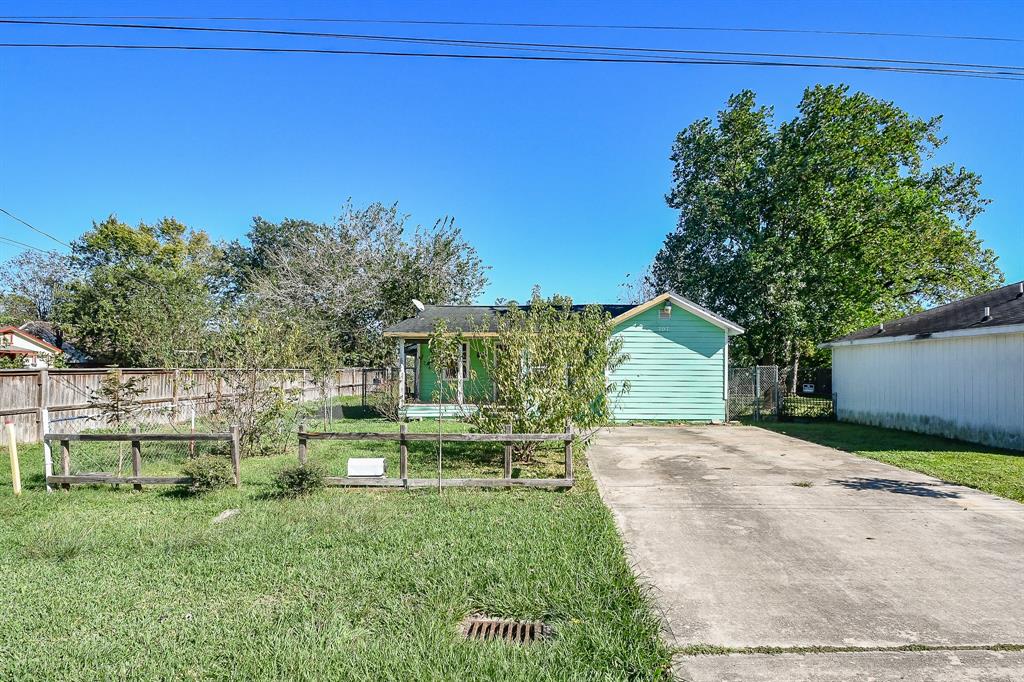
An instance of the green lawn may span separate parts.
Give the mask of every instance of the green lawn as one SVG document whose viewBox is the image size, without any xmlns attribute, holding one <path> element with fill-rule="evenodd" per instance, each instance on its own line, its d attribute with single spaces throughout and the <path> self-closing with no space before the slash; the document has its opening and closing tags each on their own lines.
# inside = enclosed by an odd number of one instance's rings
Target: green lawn
<svg viewBox="0 0 1024 682">
<path fill-rule="evenodd" d="M 1024 453 L 996 449 L 940 437 L 848 423 L 824 421 L 811 423 L 756 422 L 757 426 L 846 451 L 904 468 L 924 473 L 952 483 L 964 485 L 1024 503 Z"/>
<path fill-rule="evenodd" d="M 294 461 L 294 454 L 243 461 L 243 487 L 192 499 L 166 487 L 133 493 L 128 486 L 80 486 L 48 496 L 42 489 L 40 446 L 22 447 L 22 469 L 28 485 L 20 500 L 12 497 L 6 465 L 0 475 L 0 577 L 6 597 L 0 627 L 0 680 L 19 679 L 337 679 L 666 679 L 670 657 L 644 591 L 632 574 L 609 513 L 601 502 L 581 456 L 576 461 L 577 486 L 569 492 L 526 490 L 326 490 L 305 499 L 284 500 L 269 496 L 272 472 Z M 455 625 L 470 612 L 547 620 L 557 630 L 553 641 L 527 646 L 459 641 Z M 446 475 L 493 474 L 501 471 L 501 444 L 464 446 L 446 445 Z M 310 457 L 340 474 L 347 454 L 388 456 L 391 475 L 397 475 L 397 446 L 393 443 L 312 442 Z M 411 474 L 428 476 L 434 471 L 436 451 L 427 443 L 410 448 Z M 559 472 L 559 452 L 551 451 L 519 473 L 537 477 Z M 333 429 L 368 430 L 397 429 L 395 424 L 362 418 L 334 421 Z M 217 526 L 210 519 L 229 507 L 242 509 L 239 515 Z M 437 422 L 412 423 L 410 429 L 431 431 Z M 366 417 L 353 407 L 348 416 Z"/>
</svg>

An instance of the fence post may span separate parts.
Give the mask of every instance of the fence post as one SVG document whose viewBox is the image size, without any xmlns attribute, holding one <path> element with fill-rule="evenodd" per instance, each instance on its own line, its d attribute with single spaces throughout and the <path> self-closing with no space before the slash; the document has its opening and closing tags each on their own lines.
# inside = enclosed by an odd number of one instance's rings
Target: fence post
<svg viewBox="0 0 1024 682">
<path fill-rule="evenodd" d="M 298 431 L 298 460 L 300 465 L 305 466 L 308 460 L 307 443 L 305 425 L 304 421 L 300 421 Z"/>
<path fill-rule="evenodd" d="M 15 496 L 20 496 L 21 489 L 20 463 L 17 449 L 16 432 L 13 418 L 9 417 L 5 417 L 4 422 L 4 428 L 7 437 L 10 459 L 12 481 L 13 491 Z"/>
<path fill-rule="evenodd" d="M 408 449 L 406 436 L 407 432 L 407 424 L 403 423 L 400 426 L 400 450 L 399 473 L 405 487 L 408 488 Z"/>
<path fill-rule="evenodd" d="M 231 456 L 236 488 L 241 488 L 240 462 L 240 432 L 238 424 L 231 427 Z"/>
<path fill-rule="evenodd" d="M 132 466 L 133 476 L 137 478 L 141 476 L 141 441 L 131 440 Z M 142 491 L 142 484 L 137 482 L 132 485 L 135 491 Z M 131 431 L 136 434 L 140 432 L 140 428 L 136 425 Z"/>
<path fill-rule="evenodd" d="M 177 367 L 173 371 L 172 380 L 171 413 L 173 422 L 177 422 L 178 418 L 179 404 L 179 393 L 180 371 Z"/>
<path fill-rule="evenodd" d="M 61 467 L 63 476 L 71 476 L 70 457 L 70 440 L 60 440 L 61 458 Z M 70 490 L 70 483 L 65 482 L 60 486 L 65 490 Z"/>
<path fill-rule="evenodd" d="M 761 403 L 760 380 L 760 366 L 754 365 L 754 413 L 753 417 L 755 421 L 760 421 L 761 415 Z"/>
<path fill-rule="evenodd" d="M 565 478 L 569 481 L 574 480 L 573 459 L 573 429 L 571 420 L 566 420 L 565 458 Z"/>
<path fill-rule="evenodd" d="M 512 464 L 513 446 L 511 440 L 506 440 L 504 447 L 504 477 L 507 481 L 512 478 Z M 510 437 L 513 432 L 513 427 L 511 423 L 506 425 L 505 430 L 506 434 Z"/>
<path fill-rule="evenodd" d="M 49 378 L 47 369 L 40 369 L 37 378 L 38 389 L 37 394 L 37 422 L 38 436 L 43 445 L 44 475 L 47 479 L 46 488 L 47 492 L 54 492 L 48 480 L 53 473 L 52 449 L 45 436 L 49 429 L 48 411 L 49 393 Z"/>
</svg>

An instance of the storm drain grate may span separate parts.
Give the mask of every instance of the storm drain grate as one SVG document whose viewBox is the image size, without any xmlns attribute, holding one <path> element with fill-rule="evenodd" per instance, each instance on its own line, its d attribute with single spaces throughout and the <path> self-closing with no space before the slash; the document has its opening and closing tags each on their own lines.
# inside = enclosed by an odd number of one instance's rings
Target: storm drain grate
<svg viewBox="0 0 1024 682">
<path fill-rule="evenodd" d="M 527 621 L 479 616 L 469 616 L 462 623 L 460 629 L 464 638 L 470 640 L 500 640 L 523 644 L 527 644 L 550 638 L 552 632 L 550 626 L 540 621 Z"/>
</svg>

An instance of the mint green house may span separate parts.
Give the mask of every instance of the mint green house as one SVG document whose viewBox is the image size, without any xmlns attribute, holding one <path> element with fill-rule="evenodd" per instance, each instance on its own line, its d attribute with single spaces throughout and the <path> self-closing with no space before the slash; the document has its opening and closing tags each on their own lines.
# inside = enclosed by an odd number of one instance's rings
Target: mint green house
<svg viewBox="0 0 1024 682">
<path fill-rule="evenodd" d="M 610 304 L 601 306 L 612 316 L 613 336 L 622 340 L 622 352 L 628 358 L 609 375 L 609 381 L 621 386 L 628 382 L 629 390 L 610 397 L 615 421 L 650 420 L 721 421 L 727 419 L 727 377 L 729 337 L 744 332 L 738 325 L 680 296 L 668 292 L 639 305 Z M 437 417 L 439 407 L 433 401 L 440 383 L 430 365 L 428 339 L 436 323 L 443 319 L 449 329 L 461 331 L 466 339 L 455 376 L 445 379 L 441 411 L 444 416 L 458 415 L 493 398 L 494 388 L 479 357 L 497 335 L 492 331 L 479 331 L 481 320 L 492 319 L 507 309 L 503 306 L 424 306 L 417 315 L 385 329 L 385 336 L 395 339 L 401 385 L 405 386 L 402 411 L 408 418 Z"/>
</svg>

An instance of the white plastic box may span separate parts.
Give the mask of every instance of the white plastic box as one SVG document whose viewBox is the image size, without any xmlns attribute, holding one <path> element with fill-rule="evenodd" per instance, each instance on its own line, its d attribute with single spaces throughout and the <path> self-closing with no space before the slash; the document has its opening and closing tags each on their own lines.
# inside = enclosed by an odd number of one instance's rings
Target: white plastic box
<svg viewBox="0 0 1024 682">
<path fill-rule="evenodd" d="M 348 477 L 384 477 L 386 473 L 386 460 L 383 458 L 348 458 L 347 471 Z"/>
</svg>

